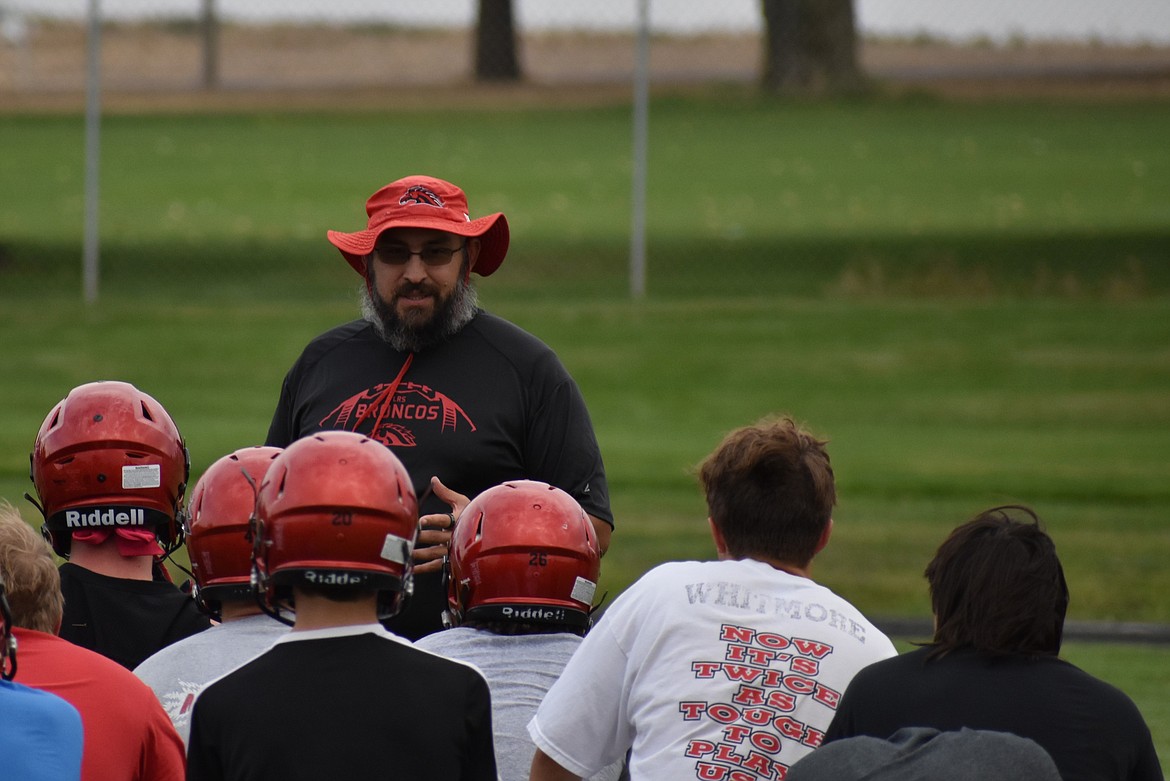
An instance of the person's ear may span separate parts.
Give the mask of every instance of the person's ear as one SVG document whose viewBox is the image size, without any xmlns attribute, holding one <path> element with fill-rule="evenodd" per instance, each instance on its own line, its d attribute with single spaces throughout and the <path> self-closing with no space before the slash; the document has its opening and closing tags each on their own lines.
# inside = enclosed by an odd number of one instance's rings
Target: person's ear
<svg viewBox="0 0 1170 781">
<path fill-rule="evenodd" d="M 371 297 L 374 297 L 375 284 L 374 273 L 374 262 L 375 256 L 373 250 L 368 255 L 364 256 L 365 270 L 364 277 L 367 290 Z"/>
<path fill-rule="evenodd" d="M 832 518 L 830 518 L 823 531 L 815 549 L 814 555 L 819 554 L 827 545 L 831 537 L 834 523 Z"/>
<path fill-rule="evenodd" d="M 712 518 L 708 517 L 708 521 L 711 532 L 719 559 L 723 560 L 729 557 L 725 539 L 721 531 Z"/>
<path fill-rule="evenodd" d="M 477 237 L 472 237 L 467 239 L 467 246 L 466 248 L 468 261 L 466 275 L 469 278 L 470 273 L 474 268 L 480 254 L 481 248 L 481 240 Z"/>
</svg>

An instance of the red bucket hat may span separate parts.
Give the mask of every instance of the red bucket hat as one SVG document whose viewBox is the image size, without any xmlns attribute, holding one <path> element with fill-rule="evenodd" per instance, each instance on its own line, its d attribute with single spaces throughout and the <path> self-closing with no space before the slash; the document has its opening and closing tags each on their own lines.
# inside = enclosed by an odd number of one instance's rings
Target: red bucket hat
<svg viewBox="0 0 1170 781">
<path fill-rule="evenodd" d="M 450 182 L 427 176 L 410 176 L 393 182 L 376 191 L 366 202 L 367 229 L 351 233 L 328 230 L 327 239 L 339 249 L 349 264 L 360 274 L 365 275 L 364 257 L 372 252 L 378 237 L 383 231 L 393 228 L 406 227 L 435 229 L 466 237 L 478 237 L 481 241 L 481 249 L 473 271 L 485 277 L 494 272 L 504 260 L 509 244 L 509 231 L 506 219 L 500 212 L 473 220 L 469 216 L 467 198 L 463 190 Z"/>
</svg>

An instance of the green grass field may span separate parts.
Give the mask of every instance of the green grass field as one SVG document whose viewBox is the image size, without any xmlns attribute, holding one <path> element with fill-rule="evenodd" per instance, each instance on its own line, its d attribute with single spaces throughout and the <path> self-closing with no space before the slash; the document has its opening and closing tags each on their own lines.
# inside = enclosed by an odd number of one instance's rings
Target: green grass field
<svg viewBox="0 0 1170 781">
<path fill-rule="evenodd" d="M 627 108 L 469 113 L 275 114 L 111 117 L 103 124 L 102 297 L 93 307 L 81 302 L 82 122 L 71 116 L 0 116 L 0 148 L 25 151 L 0 157 L 0 494 L 17 504 L 29 485 L 27 456 L 37 427 L 52 404 L 78 383 L 101 378 L 129 379 L 164 402 L 188 438 L 196 474 L 226 451 L 262 441 L 283 374 L 309 337 L 355 313 L 356 278 L 323 238 L 326 228 L 357 228 L 366 194 L 407 173 L 431 172 L 465 185 L 475 214 L 505 210 L 512 226 L 513 247 L 501 272 L 481 284 L 482 302 L 555 346 L 583 389 L 606 457 L 617 524 L 601 587 L 612 595 L 660 560 L 710 555 L 702 503 L 691 470 L 729 428 L 787 412 L 829 438 L 840 494 L 835 537 L 814 575 L 873 615 L 927 616 L 922 568 L 949 529 L 983 507 L 1011 502 L 1031 503 L 1046 521 L 1065 562 L 1073 597 L 1069 618 L 1170 623 L 1170 263 L 1170 104 L 954 104 L 930 100 L 797 104 L 726 95 L 658 100 L 651 114 L 648 297 L 632 301 L 627 292 L 630 120 Z M 1133 695 L 1149 720 L 1164 761 L 1170 756 L 1170 649 L 1073 644 L 1068 656 Z"/>
</svg>

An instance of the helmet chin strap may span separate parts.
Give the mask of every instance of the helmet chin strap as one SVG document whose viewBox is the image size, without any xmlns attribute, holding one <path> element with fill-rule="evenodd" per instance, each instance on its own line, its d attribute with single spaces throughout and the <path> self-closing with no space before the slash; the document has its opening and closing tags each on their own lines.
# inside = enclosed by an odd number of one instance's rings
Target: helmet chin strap
<svg viewBox="0 0 1170 781">
<path fill-rule="evenodd" d="M 47 522 L 47 517 L 43 507 L 36 498 L 26 491 L 23 495 L 25 499 L 31 503 L 40 513 L 45 522 L 43 522 L 40 528 L 41 536 L 50 546 L 56 555 L 63 559 L 68 560 L 68 546 L 59 546 L 54 539 L 52 532 L 48 527 Z"/>
<path fill-rule="evenodd" d="M 46 517 L 45 511 L 42 505 L 38 501 L 38 500 L 26 491 L 23 495 L 25 499 L 29 501 L 41 514 L 42 518 Z"/>
<path fill-rule="evenodd" d="M 270 605 L 267 595 L 269 583 L 267 578 L 261 571 L 254 551 L 252 567 L 250 575 L 250 588 L 256 603 L 260 610 L 270 617 L 288 626 L 293 626 L 295 622 L 295 610 L 291 605 L 283 611 L 279 603 L 275 598 Z M 253 542 L 256 546 L 261 536 L 258 530 L 259 520 L 254 516 L 250 524 L 250 533 L 253 537 Z"/>
<path fill-rule="evenodd" d="M 400 613 L 408 601 L 410 594 L 406 591 L 396 591 L 384 590 L 378 592 L 377 603 L 377 618 L 379 622 L 387 621 Z"/>
<path fill-rule="evenodd" d="M 265 594 L 265 590 L 261 588 L 254 588 L 253 592 L 255 596 L 257 604 L 263 612 L 272 618 L 288 626 L 294 626 L 295 622 L 295 610 L 291 605 L 287 608 L 282 608 L 279 601 L 274 601 L 271 605 L 267 600 Z"/>
</svg>

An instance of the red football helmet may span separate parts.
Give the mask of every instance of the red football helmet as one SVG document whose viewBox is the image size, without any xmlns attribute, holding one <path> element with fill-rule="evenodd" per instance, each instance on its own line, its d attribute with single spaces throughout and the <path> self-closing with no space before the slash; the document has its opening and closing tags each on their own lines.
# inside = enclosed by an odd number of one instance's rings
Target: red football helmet
<svg viewBox="0 0 1170 781">
<path fill-rule="evenodd" d="M 580 505 L 565 491 L 540 481 L 518 480 L 492 487 L 475 498 L 461 514 L 452 535 L 447 562 L 448 623 L 459 623 L 467 619 L 568 625 L 579 628 L 588 627 L 600 568 L 599 545 L 593 525 Z"/>
<path fill-rule="evenodd" d="M 250 537 L 250 522 L 255 510 L 258 491 L 269 466 L 282 449 L 276 447 L 256 446 L 239 449 L 217 460 L 203 474 L 193 488 L 185 519 L 185 532 L 194 581 L 193 596 L 203 610 L 217 617 L 222 599 L 251 598 L 252 543 Z"/>
<path fill-rule="evenodd" d="M 349 431 L 324 431 L 295 441 L 273 460 L 260 488 L 253 526 L 253 581 L 270 613 L 283 621 L 292 585 L 352 587 L 380 592 L 380 617 L 387 618 L 397 613 L 412 590 L 412 553 L 418 529 L 418 505 L 410 477 L 399 459 L 379 442 Z"/>
<path fill-rule="evenodd" d="M 154 530 L 165 552 L 170 553 L 182 544 L 183 532 L 178 518 L 189 474 L 189 456 L 183 438 L 168 412 L 152 397 L 126 382 L 100 381 L 77 386 L 49 412 L 38 433 L 30 456 L 30 472 L 45 518 L 44 529 L 58 555 L 67 556 L 73 531 L 94 527 L 121 526 Z"/>
</svg>

